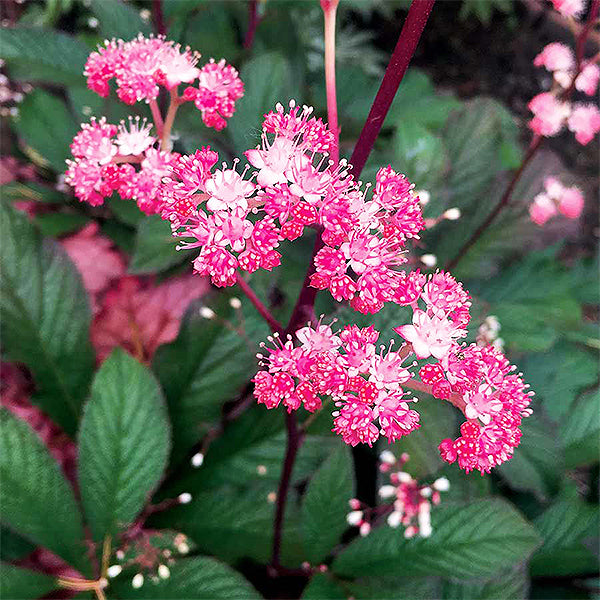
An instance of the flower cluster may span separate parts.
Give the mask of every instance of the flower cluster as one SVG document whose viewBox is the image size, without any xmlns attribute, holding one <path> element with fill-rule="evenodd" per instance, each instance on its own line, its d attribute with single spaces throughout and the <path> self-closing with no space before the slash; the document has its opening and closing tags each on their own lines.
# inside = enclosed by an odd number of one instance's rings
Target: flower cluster
<svg viewBox="0 0 600 600">
<path fill-rule="evenodd" d="M 99 120 L 92 118 L 90 123 L 82 125 L 82 129 L 75 137 L 71 145 L 74 160 L 67 160 L 67 169 L 65 181 L 74 188 L 75 194 L 79 200 L 95 206 L 101 205 L 115 190 L 124 199 L 134 199 L 140 209 L 147 214 L 153 214 L 158 211 L 157 196 L 162 178 L 170 172 L 170 166 L 179 158 L 178 154 L 160 150 L 157 146 L 157 138 L 151 135 L 152 126 L 144 120 L 130 118 L 128 123 L 122 122 L 119 126 L 107 123 L 104 117 Z"/>
<path fill-rule="evenodd" d="M 408 403 L 416 401 L 404 390 L 415 389 L 429 392 L 436 398 L 447 400 L 460 409 L 467 419 L 457 440 L 443 440 L 439 447 L 443 459 L 450 463 L 458 459 L 459 466 L 467 471 L 475 469 L 485 472 L 510 458 L 519 442 L 521 419 L 531 413 L 529 407 L 531 392 L 498 349 L 482 342 L 465 345 L 460 343 L 469 320 L 470 296 L 451 275 L 439 271 L 428 276 L 413 272 L 412 323 L 395 327 L 394 331 L 406 340 L 398 351 L 382 346 L 378 350 L 376 344 L 380 333 L 372 327 L 362 328 L 352 325 L 336 331 L 321 322 L 315 327 L 308 325 L 283 341 L 276 335 L 269 338 L 274 347 L 268 349 L 268 355 L 258 355 L 264 369 L 254 377 L 256 401 L 271 409 L 282 404 L 290 411 L 303 407 L 310 412 L 321 409 L 325 397 L 330 397 L 335 405 L 333 430 L 352 446 L 362 442 L 371 445 L 382 435 L 391 442 L 419 428 L 419 415 Z M 421 366 L 418 381 L 409 370 L 418 363 L 406 361 L 413 354 L 418 359 L 438 359 Z"/>
<path fill-rule="evenodd" d="M 577 141 L 583 145 L 588 144 L 600 130 L 600 111 L 596 105 L 589 103 L 572 103 L 565 99 L 565 95 L 574 89 L 590 96 L 595 96 L 600 78 L 600 69 L 593 58 L 579 65 L 571 48 L 561 43 L 555 42 L 547 45 L 534 59 L 534 66 L 544 67 L 553 74 L 555 85 L 551 91 L 540 93 L 531 100 L 528 106 L 534 115 L 533 119 L 529 122 L 529 127 L 537 134 L 543 136 L 556 136 L 565 126 L 574 133 Z M 561 7 L 565 8 L 569 3 L 563 0 Z"/>
<path fill-rule="evenodd" d="M 402 252 L 406 240 L 417 238 L 424 225 L 418 198 L 408 180 L 390 167 L 380 169 L 371 198 L 354 180 L 345 161 L 336 166 L 327 156 L 333 142 L 333 135 L 320 119 L 313 117 L 311 107 L 297 107 L 293 100 L 287 113 L 281 104 L 265 116 L 260 146 L 245 153 L 249 165 L 240 175 L 235 166 L 213 170 L 219 156 L 209 148 L 203 148 L 192 155 L 179 158 L 160 190 L 163 217 L 171 221 L 174 235 L 191 240 L 181 247 L 200 247 L 200 254 L 194 263 L 196 272 L 211 276 L 214 285 L 225 286 L 235 284 L 237 268 L 251 273 L 259 268 L 271 269 L 279 264 L 280 256 L 276 249 L 283 240 L 296 240 L 308 225 L 321 231 L 323 246 L 314 259 L 315 270 L 310 284 L 318 289 L 328 289 L 338 301 L 349 300 L 354 309 L 367 313 L 378 312 L 387 301 L 405 305 L 412 302 L 418 275 L 410 276 L 394 268 L 407 261 Z"/>
<path fill-rule="evenodd" d="M 196 66 L 201 55 L 187 48 L 182 51 L 181 47 L 161 36 L 145 38 L 142 34 L 130 41 L 114 40 L 107 41 L 88 57 L 84 72 L 90 89 L 104 97 L 109 96 L 111 79 L 116 81 L 118 99 L 130 105 L 143 100 L 147 102 L 155 101 L 162 85 L 169 90 L 174 90 L 182 83 L 193 84 L 197 79 L 198 87 L 189 86 L 180 101 L 192 101 L 201 112 L 205 124 L 218 130 L 225 128 L 227 118 L 231 117 L 235 109 L 235 102 L 243 95 L 244 87 L 235 69 L 223 60 L 216 62 L 212 59 L 200 69 Z"/>
<path fill-rule="evenodd" d="M 576 186 L 566 187 L 554 177 L 547 177 L 544 182 L 545 191 L 536 196 L 529 208 L 529 212 L 531 220 L 538 225 L 544 225 L 548 220 L 559 212 L 569 219 L 577 219 L 583 210 L 584 202 L 583 192 Z"/>
<path fill-rule="evenodd" d="M 320 323 L 315 327 L 307 326 L 297 331 L 294 337 L 300 345 L 296 347 L 291 336 L 283 343 L 277 334 L 269 338 L 275 347 L 268 348 L 269 356 L 258 355 L 268 369 L 257 373 L 254 380 L 256 400 L 270 409 L 282 404 L 290 411 L 303 407 L 311 413 L 322 408 L 324 395 L 333 397 L 335 405 L 333 431 L 341 436 L 347 444 L 354 446 L 360 443 L 371 445 L 382 435 L 391 442 L 419 428 L 419 414 L 408 405 L 413 399 L 400 386 L 411 378 L 403 353 L 384 346 L 377 349 L 376 344 L 379 334 L 373 327 L 361 328 L 353 325 L 334 332 L 330 326 Z"/>
<path fill-rule="evenodd" d="M 516 367 L 510 365 L 507 359 L 493 346 L 484 347 L 474 344 L 452 350 L 443 360 L 425 365 L 420 371 L 421 381 L 431 386 L 434 396 L 450 400 L 461 408 L 467 420 L 461 425 L 459 437 L 454 440 L 446 439 L 441 442 L 439 447 L 442 458 L 449 463 L 456 461 L 464 471 L 478 470 L 483 473 L 511 458 L 515 447 L 519 445 L 521 435 L 520 426 L 523 418 L 533 413 L 529 407 L 532 394 L 519 374 L 515 374 Z"/>
<path fill-rule="evenodd" d="M 346 515 L 349 525 L 358 526 L 361 535 L 366 536 L 371 530 L 371 521 L 380 516 L 387 513 L 387 524 L 394 529 L 402 525 L 404 529 L 404 537 L 408 539 L 418 535 L 422 537 L 430 537 L 432 533 L 431 518 L 431 506 L 440 504 L 441 498 L 440 492 L 448 491 L 450 484 L 447 478 L 443 477 L 437 479 L 430 485 L 421 484 L 401 468 L 409 459 L 408 453 L 402 453 L 399 459 L 387 449 L 380 456 L 380 472 L 389 476 L 389 484 L 384 485 L 379 488 L 379 496 L 384 500 L 392 500 L 392 504 L 383 504 L 374 508 L 365 507 L 358 499 L 350 499 L 349 504 L 352 511 Z"/>
</svg>

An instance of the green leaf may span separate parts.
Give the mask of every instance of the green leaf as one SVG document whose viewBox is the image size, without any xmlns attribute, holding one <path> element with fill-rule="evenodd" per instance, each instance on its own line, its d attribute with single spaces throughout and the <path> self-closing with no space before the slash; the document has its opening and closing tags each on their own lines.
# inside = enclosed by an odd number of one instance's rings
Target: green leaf
<svg viewBox="0 0 600 600">
<path fill-rule="evenodd" d="M 565 458 L 566 464 L 570 468 L 592 464 L 598 462 L 600 453 L 600 391 L 592 391 L 579 398 L 569 412 L 560 430 L 561 437 L 565 448 Z"/>
<path fill-rule="evenodd" d="M 347 600 L 348 595 L 343 588 L 328 575 L 320 573 L 316 573 L 311 579 L 309 583 L 304 590 L 302 596 L 301 595 L 302 600 Z"/>
<path fill-rule="evenodd" d="M 438 183 L 444 175 L 448 160 L 447 154 L 442 141 L 439 137 L 432 134 L 422 126 L 413 122 L 406 122 L 398 127 L 394 139 L 395 167 L 407 176 L 410 181 L 416 185 L 417 189 L 425 189 L 429 190 L 436 187 Z"/>
<path fill-rule="evenodd" d="M 7 61 L 12 77 L 23 79 L 49 81 L 57 83 L 76 84 L 84 85 L 83 71 L 85 63 L 89 54 L 89 49 L 77 39 L 59 32 L 50 30 L 20 27 L 4 28 L 0 31 L 0 57 Z"/>
<path fill-rule="evenodd" d="M 72 490 L 61 472 L 59 467 L 41 441 L 28 425 L 2 409 L 0 413 L 0 468 L 2 483 L 0 487 L 1 518 L 3 523 L 36 544 L 44 546 L 84 573 L 89 570 L 85 555 L 85 541 L 80 513 Z"/>
<path fill-rule="evenodd" d="M 165 391 L 174 433 L 173 461 L 178 462 L 186 451 L 194 444 L 209 427 L 219 421 L 223 404 L 235 397 L 249 380 L 256 368 L 257 340 L 263 340 L 268 334 L 267 327 L 257 315 L 251 313 L 249 307 L 243 306 L 244 323 L 240 325 L 228 321 L 234 317 L 231 307 L 224 302 L 213 307 L 217 319 L 205 319 L 200 313 L 200 303 L 194 303 L 189 307 L 177 338 L 173 343 L 160 347 L 155 355 L 153 367 Z M 243 328 L 241 333 L 235 328 Z"/>
<path fill-rule="evenodd" d="M 0 559 L 3 561 L 16 561 L 23 558 L 35 550 L 35 546 L 5 526 L 0 526 Z"/>
<path fill-rule="evenodd" d="M 58 585 L 55 578 L 45 574 L 3 563 L 0 563 L 0 597 L 13 600 L 29 600 L 32 598 L 38 598 L 47 594 L 58 587 Z"/>
<path fill-rule="evenodd" d="M 315 474 L 311 480 L 305 495 L 302 507 L 303 539 L 308 560 L 312 564 L 319 564 L 329 554 L 347 528 L 346 515 L 348 511 L 348 501 L 353 497 L 354 491 L 353 463 L 349 449 L 341 445 L 323 464 Z"/>
<path fill-rule="evenodd" d="M 114 195 L 109 199 L 108 203 L 112 212 L 121 222 L 134 227 L 139 227 L 144 221 L 148 220 L 148 216 L 141 212 L 136 203 L 131 200 L 124 200 L 115 195 Z M 158 230 L 158 221 L 153 219 L 156 222 Z M 159 228 L 164 230 L 164 226 Z"/>
<path fill-rule="evenodd" d="M 28 147 L 32 149 L 43 158 L 43 163 L 48 163 L 56 172 L 64 172 L 66 168 L 65 160 L 70 156 L 70 144 L 77 131 L 77 125 L 69 113 L 63 101 L 41 89 L 37 89 L 26 96 L 19 109 L 19 117 L 14 123 L 15 130 Z M 35 161 L 37 160 L 35 154 L 31 158 Z"/>
<path fill-rule="evenodd" d="M 160 527 L 168 526 L 184 533 L 197 543 L 200 551 L 212 554 L 229 563 L 234 563 L 243 558 L 251 558 L 259 562 L 267 563 L 271 554 L 273 532 L 274 504 L 269 498 L 269 494 L 274 491 L 272 484 L 257 484 L 245 490 L 231 486 L 214 487 L 196 494 L 192 493 L 192 500 L 189 504 L 177 506 L 165 514 L 158 514 L 149 522 L 154 526 Z M 286 538 L 289 533 L 286 527 Z"/>
<path fill-rule="evenodd" d="M 584 539 L 597 535 L 598 529 L 599 507 L 586 504 L 576 498 L 560 499 L 533 522 L 535 526 L 544 539 L 543 545 L 532 557 L 530 565 L 531 575 L 536 576 L 561 576 L 594 573 L 598 566 L 597 558 L 591 550 L 583 544 Z M 597 546 L 597 538 L 593 546 Z"/>
<path fill-rule="evenodd" d="M 367 577 L 348 584 L 348 588 L 353 596 L 358 600 L 370 600 L 374 598 L 384 598 L 387 600 L 404 600 L 409 598 L 412 600 L 430 600 L 434 598 L 440 598 L 440 590 L 439 579 L 431 577 L 422 577 L 381 576 L 377 577 Z"/>
<path fill-rule="evenodd" d="M 527 380 L 531 385 L 537 396 L 542 398 L 545 409 L 551 418 L 558 420 L 568 414 L 572 413 L 572 406 L 579 391 L 595 383 L 598 377 L 598 366 L 597 357 L 591 352 L 570 343 L 561 342 L 547 352 L 528 356 L 523 363 L 523 369 Z"/>
<path fill-rule="evenodd" d="M 69 433 L 75 433 L 80 406 L 86 396 L 94 362 L 94 358 L 89 341 L 90 312 L 80 276 L 62 248 L 53 240 L 43 239 L 24 214 L 0 203 L 1 271 L 0 322 L 2 329 L 3 345 L 7 358 L 26 364 L 33 374 L 37 389 L 31 400 L 38 405 Z"/>
<path fill-rule="evenodd" d="M 165 270 L 186 260 L 191 255 L 187 252 L 180 252 L 176 251 L 177 241 L 172 235 L 169 223 L 157 215 L 152 215 L 141 220 L 136 232 L 134 249 L 128 271 L 133 274 L 147 274 Z"/>
<path fill-rule="evenodd" d="M 179 600 L 184 599 L 205 600 L 257 599 L 261 597 L 249 582 L 242 577 L 239 573 L 223 563 L 210 557 L 195 557 L 177 560 L 170 568 L 170 576 L 166 579 L 160 579 L 156 583 L 146 582 L 140 589 L 134 589 L 131 585 L 131 572 L 124 573 L 112 582 L 108 590 L 109 597 L 127 600 L 131 599 L 156 600 Z"/>
<path fill-rule="evenodd" d="M 22 183 L 17 181 L 0 186 L 0 197 L 4 200 L 20 201 L 25 200 L 53 204 L 64 204 L 68 199 L 66 195 L 51 187 L 33 182 Z"/>
<path fill-rule="evenodd" d="M 267 112 L 274 109 L 277 102 L 286 105 L 289 98 L 293 97 L 291 87 L 289 63 L 283 56 L 277 53 L 267 53 L 256 57 L 245 63 L 240 72 L 240 77 L 245 83 L 245 95 L 236 104 L 236 110 L 228 125 L 228 130 L 234 143 L 235 149 L 240 152 L 256 146 L 260 139 L 260 128 L 263 115 Z"/>
<path fill-rule="evenodd" d="M 442 590 L 442 599 L 447 600 L 496 600 L 524 600 L 528 597 L 529 581 L 526 570 L 523 565 L 518 565 L 514 568 L 504 571 L 491 579 L 449 580 L 444 582 Z"/>
<path fill-rule="evenodd" d="M 152 33 L 152 26 L 150 22 L 142 19 L 138 10 L 131 6 L 119 0 L 91 0 L 90 7 L 99 22 L 99 32 L 108 39 L 115 37 L 124 39 L 126 42 L 141 33 L 147 36 Z"/>
<path fill-rule="evenodd" d="M 165 405 L 157 382 L 148 370 L 125 352 L 117 348 L 108 358 L 97 373 L 92 386 L 91 398 L 84 411 L 79 438 L 79 478 L 82 500 L 94 540 L 101 541 L 108 535 L 113 537 L 134 520 L 163 475 L 169 452 L 169 425 Z"/>
<path fill-rule="evenodd" d="M 34 221 L 44 236 L 56 237 L 71 233 L 82 228 L 85 224 L 89 222 L 89 218 L 83 215 L 71 213 L 65 213 L 54 212 L 37 215 Z"/>
<path fill-rule="evenodd" d="M 522 434 L 520 444 L 516 449 L 512 458 L 498 467 L 498 471 L 511 487 L 520 491 L 530 491 L 536 494 L 541 500 L 545 500 L 557 493 L 560 487 L 564 466 L 564 458 L 562 450 L 557 441 L 557 428 L 537 415 L 535 417 L 524 420 L 521 426 Z"/>
<path fill-rule="evenodd" d="M 209 4 L 199 5 L 200 11 L 186 21 L 185 43 L 194 49 L 201 50 L 205 58 L 212 57 L 217 61 L 223 57 L 232 62 L 240 50 L 234 26 L 225 6 L 221 5 L 210 6 Z"/>
<path fill-rule="evenodd" d="M 407 540 L 395 529 L 384 527 L 377 528 L 367 537 L 358 539 L 341 552 L 333 563 L 333 571 L 341 576 L 384 575 L 399 575 L 422 576 L 435 575 L 466 578 L 490 576 L 499 570 L 525 560 L 538 544 L 538 537 L 535 531 L 511 505 L 501 499 L 490 499 L 463 505 L 445 505 L 432 510 L 433 535 L 429 538 L 415 538 Z"/>
</svg>

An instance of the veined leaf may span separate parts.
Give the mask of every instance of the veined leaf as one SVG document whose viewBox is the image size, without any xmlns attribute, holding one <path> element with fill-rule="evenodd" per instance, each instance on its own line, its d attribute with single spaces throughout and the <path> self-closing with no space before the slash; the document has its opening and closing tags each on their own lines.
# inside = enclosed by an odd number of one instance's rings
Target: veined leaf
<svg viewBox="0 0 600 600">
<path fill-rule="evenodd" d="M 115 37 L 124 39 L 126 41 L 132 39 L 141 33 L 147 36 L 152 32 L 152 26 L 150 22 L 142 19 L 138 10 L 131 6 L 124 3 L 119 0 L 91 0 L 90 8 L 97 18 L 99 22 L 99 31 L 107 38 Z"/>
<path fill-rule="evenodd" d="M 0 412 L 0 470 L 2 482 L 0 488 L 1 518 L 3 523 L 36 544 L 44 546 L 84 573 L 88 572 L 89 567 L 85 555 L 85 541 L 80 512 L 72 490 L 61 472 L 59 467 L 41 441 L 26 423 L 15 418 L 3 408 Z"/>
<path fill-rule="evenodd" d="M 87 393 L 94 361 L 89 339 L 90 313 L 81 278 L 63 249 L 53 240 L 43 238 L 22 213 L 2 204 L 0 208 L 1 254 L 1 291 L 0 310 L 3 346 L 8 358 L 26 364 L 33 374 L 38 389 L 31 400 L 40 406 L 70 434 L 75 432 L 81 405 Z"/>
<path fill-rule="evenodd" d="M 470 578 L 490 576 L 499 570 L 525 560 L 538 544 L 538 534 L 509 503 L 498 499 L 478 501 L 467 505 L 452 505 L 440 506 L 432 511 L 432 521 L 434 532 L 430 538 L 419 538 L 405 539 L 398 530 L 387 527 L 376 528 L 369 536 L 356 540 L 338 555 L 333 565 L 333 571 L 341 576 L 392 575 L 428 576 L 433 575 Z"/>
<path fill-rule="evenodd" d="M 55 578 L 45 574 L 3 563 L 0 563 L 0 597 L 13 600 L 29 600 L 32 598 L 38 598 L 47 594 L 58 587 L 58 585 Z"/>
<path fill-rule="evenodd" d="M 162 476 L 166 466 L 169 449 L 169 427 L 167 413 L 158 384 L 149 371 L 122 350 L 116 349 L 103 364 L 93 381 L 91 398 L 85 409 L 79 439 L 79 479 L 83 505 L 95 540 L 100 541 L 107 535 L 114 536 L 135 519 Z"/>
</svg>

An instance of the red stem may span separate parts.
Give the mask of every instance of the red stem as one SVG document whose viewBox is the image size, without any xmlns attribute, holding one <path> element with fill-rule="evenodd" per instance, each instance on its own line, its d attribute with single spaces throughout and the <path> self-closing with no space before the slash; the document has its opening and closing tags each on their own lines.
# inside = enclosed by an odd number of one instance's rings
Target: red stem
<svg viewBox="0 0 600 600">
<path fill-rule="evenodd" d="M 357 143 L 350 161 L 353 166 L 353 175 L 357 178 L 360 174 L 372 149 L 373 145 L 414 52 L 435 0 L 413 0 L 406 20 L 375 100 Z M 304 435 L 299 431 L 294 413 L 286 413 L 287 444 L 282 473 L 277 493 L 271 566 L 276 570 L 280 567 L 281 545 L 286 504 L 294 463 Z M 312 256 L 309 263 L 303 286 L 284 334 L 294 333 L 302 323 L 312 320 L 317 289 L 310 287 L 310 277 L 314 272 L 314 257 L 324 244 L 318 230 Z"/>
<path fill-rule="evenodd" d="M 353 152 L 350 162 L 353 167 L 353 175 L 357 179 L 367 160 L 400 84 L 405 74 L 416 48 L 430 13 L 434 4 L 435 0 L 413 0 L 382 82 L 367 119 Z"/>
<path fill-rule="evenodd" d="M 155 26 L 156 32 L 160 35 L 166 35 L 166 28 L 162 6 L 162 0 L 153 0 L 152 4 L 153 18 Z"/>
<path fill-rule="evenodd" d="M 446 264 L 445 269 L 450 270 L 456 266 L 510 202 L 514 190 L 526 167 L 532 159 L 541 145 L 544 138 L 535 134 L 520 166 L 513 176 L 500 200 L 496 206 L 484 221 L 464 244 L 453 259 Z M 562 101 L 568 101 L 574 90 L 576 78 L 581 71 L 586 40 L 597 17 L 600 5 L 600 0 L 593 0 L 590 9 L 587 21 L 577 38 L 576 45 L 576 66 L 575 73 L 569 87 L 562 95 Z"/>
<path fill-rule="evenodd" d="M 244 41 L 243 46 L 246 49 L 251 49 L 253 45 L 256 31 L 260 20 L 258 14 L 258 0 L 249 0 L 248 7 L 248 27 Z"/>
<path fill-rule="evenodd" d="M 335 51 L 335 41 L 336 13 L 338 4 L 338 0 L 321 0 L 321 5 L 324 15 L 325 64 L 326 94 L 327 100 L 328 125 L 334 136 L 334 145 L 331 151 L 331 158 L 337 166 L 339 160 L 339 132 L 336 90 Z"/>
<path fill-rule="evenodd" d="M 272 331 L 281 334 L 284 332 L 283 326 L 279 323 L 271 313 L 260 300 L 248 284 L 238 272 L 237 279 L 237 283 L 240 288 L 254 306 L 259 313 L 268 324 Z"/>
</svg>

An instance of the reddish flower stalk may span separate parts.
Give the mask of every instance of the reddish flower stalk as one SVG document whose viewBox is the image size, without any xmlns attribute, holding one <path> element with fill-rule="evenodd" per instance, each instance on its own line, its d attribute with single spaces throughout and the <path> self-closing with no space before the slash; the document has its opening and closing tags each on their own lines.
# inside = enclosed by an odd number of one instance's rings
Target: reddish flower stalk
<svg viewBox="0 0 600 600">
<path fill-rule="evenodd" d="M 165 118 L 161 136 L 161 145 L 163 149 L 166 149 L 170 139 L 171 132 L 177 111 L 181 101 L 177 94 L 177 89 L 176 87 L 170 90 L 170 102 L 167 114 Z"/>
<path fill-rule="evenodd" d="M 537 152 L 541 145 L 544 137 L 535 134 L 520 166 L 514 174 L 499 202 L 488 216 L 473 233 L 460 249 L 455 257 L 446 264 L 445 270 L 453 270 L 462 259 L 496 219 L 501 212 L 509 205 L 513 192 L 525 169 Z M 599 11 L 600 5 L 600 0 L 592 0 L 589 14 L 586 24 L 581 30 L 576 42 L 576 68 L 571 84 L 562 97 L 564 101 L 569 99 L 575 88 L 575 82 L 582 69 L 585 44 Z"/>
<path fill-rule="evenodd" d="M 252 289 L 238 272 L 237 279 L 237 283 L 242 291 L 247 297 L 262 317 L 268 324 L 272 331 L 281 334 L 283 333 L 284 329 L 283 327 L 260 300 Z"/>
<path fill-rule="evenodd" d="M 435 1 L 436 0 L 413 0 L 382 82 L 364 126 L 353 152 L 350 162 L 353 166 L 353 176 L 358 178 L 367 160 L 400 84 L 406 72 Z"/>
<path fill-rule="evenodd" d="M 331 152 L 331 157 L 336 165 L 339 161 L 339 130 L 336 91 L 335 58 L 335 39 L 336 13 L 338 4 L 338 0 L 321 0 L 321 5 L 324 15 L 325 62 L 326 95 L 327 99 L 328 124 L 335 137 L 335 144 Z"/>
<path fill-rule="evenodd" d="M 248 7 L 248 27 L 244 41 L 243 46 L 246 49 L 251 49 L 253 45 L 256 31 L 260 20 L 258 14 L 258 0 L 249 0 Z"/>
<path fill-rule="evenodd" d="M 435 0 L 413 0 L 407 17 L 383 79 L 350 161 L 353 166 L 353 176 L 358 178 L 366 162 L 399 86 L 405 74 Z M 286 413 L 287 444 L 282 473 L 277 494 L 271 567 L 278 573 L 281 567 L 280 560 L 284 515 L 294 462 L 303 440 L 303 434 L 299 432 L 294 413 Z M 314 257 L 324 245 L 318 231 L 313 252 L 302 288 L 285 333 L 294 333 L 301 324 L 312 317 L 317 290 L 310 286 L 310 277 L 314 271 Z M 335 109 L 335 129 L 329 112 L 330 127 L 337 135 L 337 109 Z M 332 12 L 330 8 L 335 1 L 322 0 L 335 18 L 335 8 Z M 328 112 L 330 108 L 330 89 L 328 85 Z M 327 31 L 327 9 L 324 5 Z M 335 72 L 332 79 L 335 86 Z M 335 67 L 334 53 L 332 66 Z"/>
<path fill-rule="evenodd" d="M 152 5 L 153 18 L 155 26 L 156 31 L 158 35 L 166 35 L 166 28 L 162 6 L 162 0 L 153 0 Z"/>
</svg>

